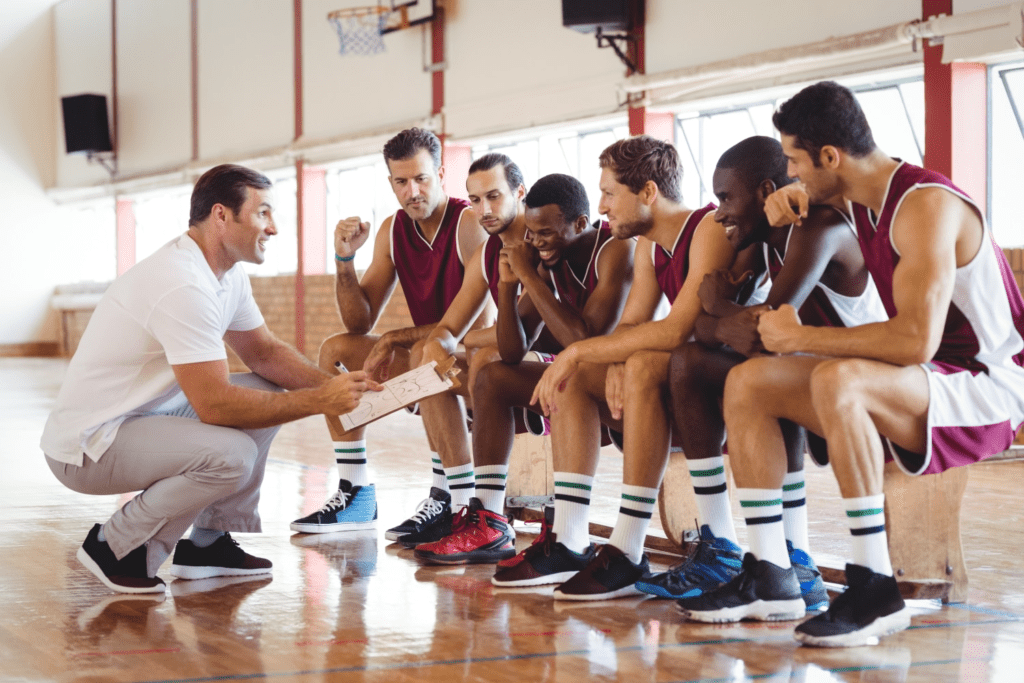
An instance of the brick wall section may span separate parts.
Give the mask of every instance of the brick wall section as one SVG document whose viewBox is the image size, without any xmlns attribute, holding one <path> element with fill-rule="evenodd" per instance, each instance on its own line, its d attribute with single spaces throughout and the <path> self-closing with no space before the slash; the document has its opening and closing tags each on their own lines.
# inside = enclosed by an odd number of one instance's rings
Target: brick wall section
<svg viewBox="0 0 1024 683">
<path fill-rule="evenodd" d="M 320 344 L 329 336 L 345 331 L 337 308 L 335 296 L 335 274 L 305 276 L 305 332 L 306 356 L 316 363 Z M 295 275 L 289 275 L 265 277 L 250 277 L 253 293 L 270 330 L 287 343 L 295 344 Z M 412 322 L 401 286 L 396 287 L 373 331 L 377 335 L 392 329 L 411 326 Z M 231 371 L 241 371 L 245 368 L 232 351 L 228 349 Z"/>
</svg>

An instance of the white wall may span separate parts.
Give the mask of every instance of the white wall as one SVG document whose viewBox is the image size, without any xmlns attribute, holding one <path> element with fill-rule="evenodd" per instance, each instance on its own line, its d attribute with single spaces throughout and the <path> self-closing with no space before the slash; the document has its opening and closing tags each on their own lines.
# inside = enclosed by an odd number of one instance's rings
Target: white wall
<svg viewBox="0 0 1024 683">
<path fill-rule="evenodd" d="M 58 104 L 60 97 L 82 94 L 100 94 L 107 97 L 108 117 L 112 117 L 112 22 L 110 0 L 65 0 L 53 8 L 56 63 L 55 69 Z M 58 185 L 69 186 L 98 182 L 108 179 L 107 171 L 97 163 L 89 163 L 83 153 L 68 155 L 65 151 L 62 114 L 58 109 L 57 124 L 58 143 L 56 163 Z"/>
<path fill-rule="evenodd" d="M 561 3 L 548 0 L 462 0 L 450 21 L 447 37 L 446 107 L 448 132 L 457 138 L 618 112 L 615 85 L 624 79 L 625 67 L 610 48 L 598 49 L 594 35 L 586 35 L 562 27 Z"/>
<path fill-rule="evenodd" d="M 850 35 L 920 18 L 922 0 L 860 0 L 853 2 L 810 0 L 786 0 L 782 2 L 699 0 L 647 0 L 647 19 L 646 34 L 647 52 L 646 69 L 649 74 L 703 64 L 773 49 L 806 44 L 835 36 Z"/>
<path fill-rule="evenodd" d="M 291 3 L 273 2 L 254 3 L 250 0 L 220 0 L 198 3 L 198 58 L 199 146 L 200 158 L 214 159 L 232 155 L 243 156 L 247 153 L 289 143 L 294 135 L 293 52 L 293 13 Z"/>
<path fill-rule="evenodd" d="M 422 69 L 424 42 L 429 46 L 429 27 L 414 27 L 384 36 L 385 52 L 369 56 L 339 53 L 339 40 L 325 16 L 332 10 L 374 4 L 363 0 L 304 0 L 302 20 L 303 50 L 304 136 L 311 140 L 330 139 L 347 134 L 351 135 L 391 128 L 397 131 L 408 122 L 429 117 L 431 112 L 431 77 Z"/>
<path fill-rule="evenodd" d="M 0 192 L 3 206 L 4 242 L 0 264 L 0 344 L 20 343 L 40 339 L 56 339 L 55 320 L 48 316 L 48 301 L 63 258 L 61 238 L 67 229 L 56 220 L 59 213 L 42 188 L 53 184 L 56 176 L 55 161 L 57 151 L 56 120 L 57 116 L 53 29 L 48 4 L 23 5 L 5 8 L 0 37 L 0 117 Z"/>
<path fill-rule="evenodd" d="M 183 164 L 190 160 L 192 143 L 191 98 L 191 44 L 190 3 L 182 0 L 147 0 L 143 2 L 117 2 L 118 118 L 118 166 L 121 173 L 130 174 L 157 170 Z M 241 27 L 229 30 L 246 31 Z"/>
</svg>

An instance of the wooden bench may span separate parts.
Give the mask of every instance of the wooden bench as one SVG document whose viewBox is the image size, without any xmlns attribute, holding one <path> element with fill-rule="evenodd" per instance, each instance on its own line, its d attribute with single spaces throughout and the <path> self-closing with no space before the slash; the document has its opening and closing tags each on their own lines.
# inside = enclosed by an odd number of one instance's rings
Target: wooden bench
<svg viewBox="0 0 1024 683">
<path fill-rule="evenodd" d="M 968 468 L 960 467 L 941 474 L 913 477 L 904 474 L 894 462 L 885 466 L 884 484 L 886 523 L 891 562 L 902 593 L 907 598 L 940 599 L 944 602 L 961 602 L 967 598 L 968 579 L 962 551 L 960 528 L 960 509 L 968 478 Z M 683 453 L 672 453 L 659 497 L 659 510 L 664 530 L 669 539 L 681 539 L 695 536 L 694 524 L 696 509 L 688 470 Z M 845 573 L 843 569 L 820 567 L 824 581 L 845 585 Z M 730 471 L 727 467 L 730 490 L 735 490 Z"/>
<path fill-rule="evenodd" d="M 967 598 L 968 579 L 962 551 L 960 531 L 960 509 L 968 478 L 968 467 L 959 467 L 942 474 L 913 477 L 906 475 L 892 462 L 885 468 L 886 520 L 891 560 L 903 597 L 959 602 Z M 540 520 L 540 503 L 553 500 L 553 470 L 550 438 L 519 434 L 515 439 L 507 481 L 506 500 L 512 503 L 507 511 L 519 520 Z M 659 512 L 666 539 L 649 534 L 645 544 L 648 548 L 677 554 L 685 551 L 698 536 L 694 524 L 697 512 L 689 473 L 683 453 L 671 453 L 659 498 Z M 845 585 L 845 571 L 839 568 L 821 567 L 824 581 Z M 591 523 L 591 535 L 606 538 L 610 536 L 611 527 Z M 736 489 L 728 467 L 730 491 Z"/>
</svg>

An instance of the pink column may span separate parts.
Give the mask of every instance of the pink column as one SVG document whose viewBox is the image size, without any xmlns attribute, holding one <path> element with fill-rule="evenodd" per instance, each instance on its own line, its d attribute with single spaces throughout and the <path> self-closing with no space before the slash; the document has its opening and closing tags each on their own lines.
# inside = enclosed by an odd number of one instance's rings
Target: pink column
<svg viewBox="0 0 1024 683">
<path fill-rule="evenodd" d="M 444 184 L 447 195 L 464 199 L 468 196 L 466 190 L 466 181 L 472 160 L 472 152 L 471 147 L 462 145 L 446 144 L 443 149 L 442 161 L 445 172 Z"/>
<path fill-rule="evenodd" d="M 134 265 L 136 261 L 136 223 L 134 213 L 134 201 L 129 199 L 116 199 L 116 249 L 117 275 L 121 275 Z"/>
</svg>

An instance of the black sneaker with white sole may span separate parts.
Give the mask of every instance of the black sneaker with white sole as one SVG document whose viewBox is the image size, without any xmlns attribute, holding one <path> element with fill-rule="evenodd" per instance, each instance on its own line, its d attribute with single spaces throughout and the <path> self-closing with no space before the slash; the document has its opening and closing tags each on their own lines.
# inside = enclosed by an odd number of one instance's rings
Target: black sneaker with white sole
<svg viewBox="0 0 1024 683">
<path fill-rule="evenodd" d="M 410 534 L 422 534 L 425 530 L 438 524 L 447 524 L 450 534 L 451 516 L 451 496 L 449 492 L 437 487 L 431 487 L 429 496 L 419 503 L 414 514 L 403 522 L 387 530 L 384 539 L 392 541 L 399 541 L 401 537 Z M 431 539 L 431 541 L 437 541 L 444 535 Z"/>
<path fill-rule="evenodd" d="M 908 628 L 910 624 L 910 611 L 899 592 L 895 577 L 877 573 L 860 565 L 846 564 L 846 573 L 848 588 L 833 600 L 827 611 L 804 622 L 795 628 L 794 639 L 806 645 L 824 647 L 855 647 L 874 643 L 874 639 Z"/>
<path fill-rule="evenodd" d="M 764 560 L 759 560 L 750 553 L 745 553 L 741 572 L 729 582 L 700 595 L 678 600 L 677 605 L 680 612 L 690 620 L 711 623 L 723 623 L 751 619 L 762 621 L 775 621 L 794 620 L 803 617 L 806 609 L 796 572 L 792 567 L 783 568 Z"/>
<path fill-rule="evenodd" d="M 633 585 L 649 572 L 649 563 L 647 555 L 643 555 L 639 563 L 634 563 L 618 548 L 610 544 L 606 544 L 599 547 L 592 559 L 583 569 L 554 590 L 553 597 L 557 600 L 594 601 L 637 595 L 641 592 Z"/>
<path fill-rule="evenodd" d="M 225 533 L 208 547 L 198 547 L 191 540 L 185 539 L 179 540 L 176 546 L 170 570 L 171 575 L 181 579 L 201 579 L 225 576 L 243 576 L 265 574 L 271 574 L 272 564 L 270 560 L 253 556 L 243 551 L 229 533 Z"/>
<path fill-rule="evenodd" d="M 131 551 L 124 557 L 118 560 L 106 541 L 99 541 L 100 524 L 95 524 L 77 552 L 77 559 L 110 589 L 122 593 L 163 593 L 165 589 L 165 582 L 157 577 L 149 577 L 147 567 L 147 547 L 143 545 Z"/>
</svg>

